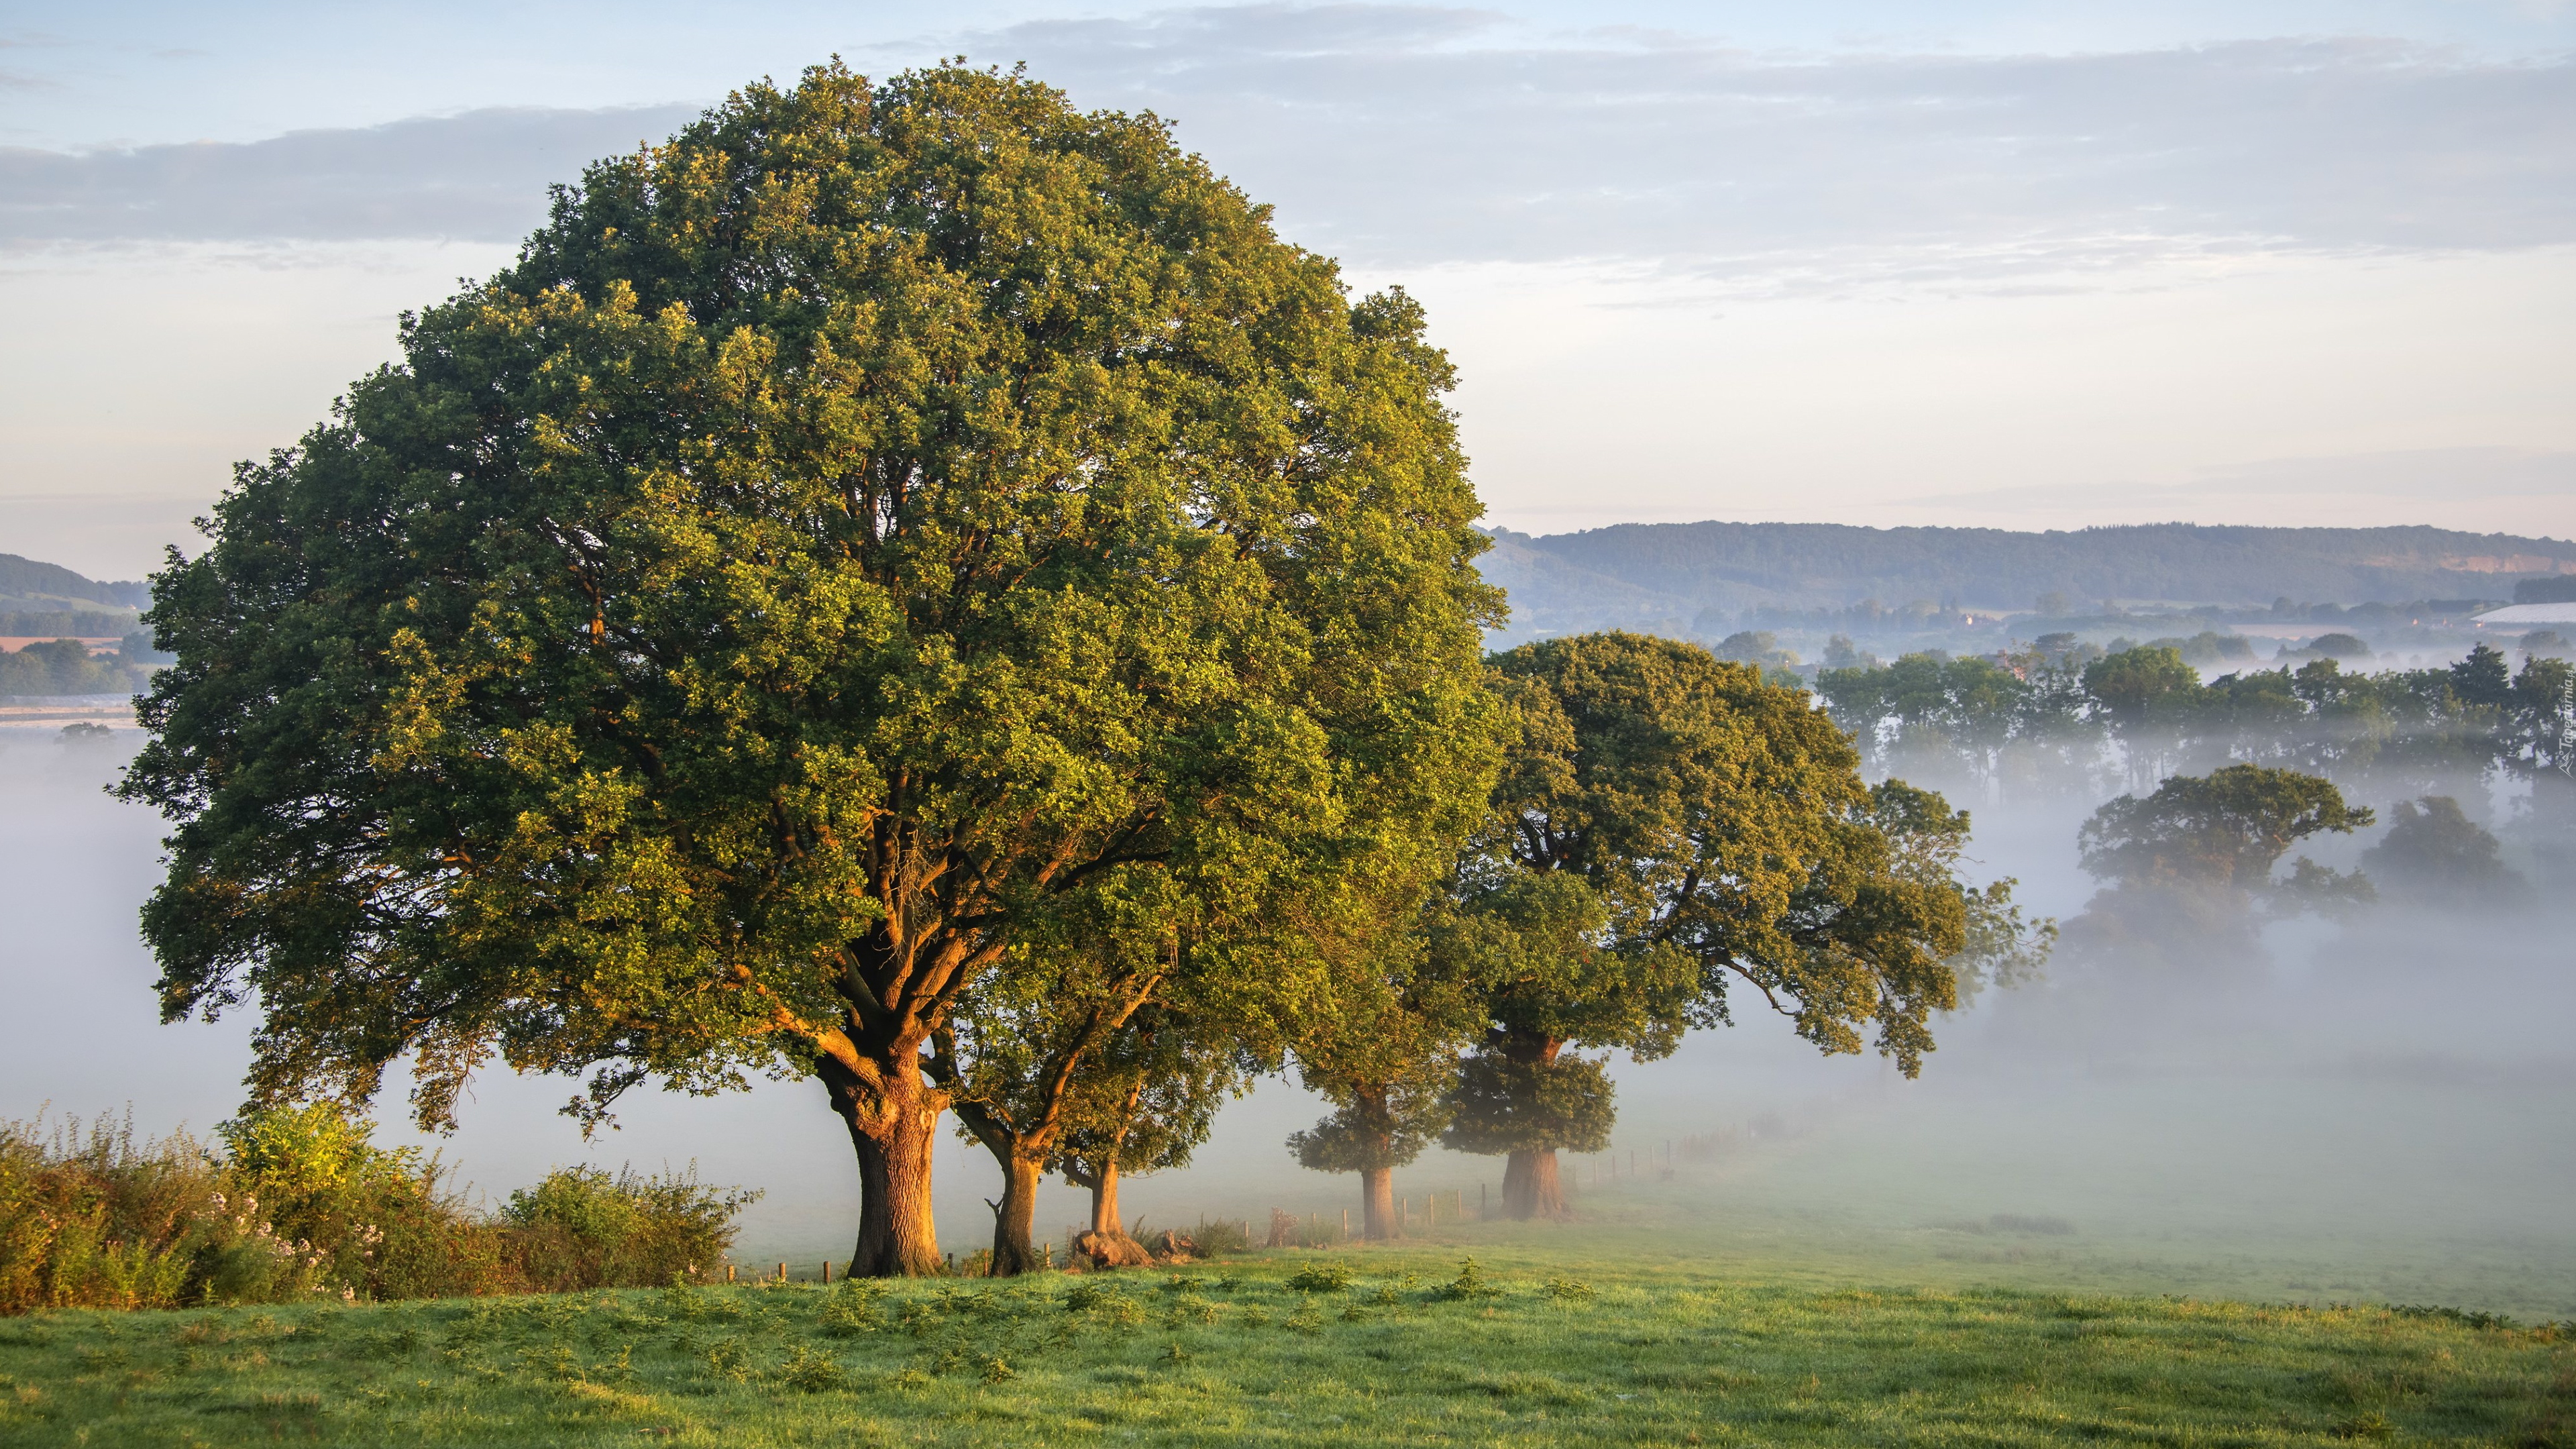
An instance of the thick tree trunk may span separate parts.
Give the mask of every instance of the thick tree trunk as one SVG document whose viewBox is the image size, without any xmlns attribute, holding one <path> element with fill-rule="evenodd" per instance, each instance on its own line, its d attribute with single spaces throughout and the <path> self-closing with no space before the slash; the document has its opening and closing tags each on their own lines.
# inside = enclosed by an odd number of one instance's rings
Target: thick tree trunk
<svg viewBox="0 0 2576 1449">
<path fill-rule="evenodd" d="M 931 1167 L 938 1120 L 946 1105 L 946 1096 L 920 1083 L 908 1050 L 899 1070 L 885 1075 L 890 1091 L 873 1089 L 829 1057 L 820 1069 L 835 1109 L 850 1130 L 861 1178 L 860 1223 L 849 1267 L 851 1277 L 937 1276 L 944 1271 L 931 1209 Z"/>
<path fill-rule="evenodd" d="M 1508 1156 L 1503 1185 L 1505 1215 L 1515 1219 L 1560 1219 L 1569 1215 L 1562 1190 L 1556 1151 L 1552 1149 L 1512 1151 Z"/>
<path fill-rule="evenodd" d="M 1360 1171 L 1363 1193 L 1363 1237 L 1370 1241 L 1386 1241 L 1399 1235 L 1401 1225 L 1396 1223 L 1391 1168 L 1367 1168 Z"/>
<path fill-rule="evenodd" d="M 1090 1257 L 1095 1267 L 1103 1269 L 1144 1266 L 1152 1262 L 1150 1253 L 1127 1233 L 1123 1225 L 1118 1194 L 1120 1176 L 1114 1158 L 1104 1162 L 1087 1184 L 1092 1194 L 1090 1229 L 1076 1239 L 1076 1250 Z"/>
<path fill-rule="evenodd" d="M 1508 1153 L 1503 1185 L 1505 1215 L 1515 1219 L 1561 1219 L 1570 1215 L 1563 1195 L 1555 1147 L 1520 1149 Z M 1563 1039 L 1517 1033 L 1500 1034 L 1498 1043 L 1505 1055 L 1516 1062 L 1543 1067 L 1553 1065 L 1565 1044 Z"/>
<path fill-rule="evenodd" d="M 1004 1192 L 999 1202 L 990 1204 L 996 1216 L 990 1275 L 1001 1278 L 1036 1271 L 1044 1266 L 1036 1250 L 1033 1233 L 1036 1197 L 1043 1166 L 1042 1160 L 1017 1154 L 998 1156 L 1004 1173 Z"/>
<path fill-rule="evenodd" d="M 1119 1204 L 1119 1172 L 1114 1156 L 1103 1162 L 1091 1187 L 1092 1201 L 1089 1230 L 1103 1236 L 1121 1238 L 1126 1237 Z"/>
</svg>

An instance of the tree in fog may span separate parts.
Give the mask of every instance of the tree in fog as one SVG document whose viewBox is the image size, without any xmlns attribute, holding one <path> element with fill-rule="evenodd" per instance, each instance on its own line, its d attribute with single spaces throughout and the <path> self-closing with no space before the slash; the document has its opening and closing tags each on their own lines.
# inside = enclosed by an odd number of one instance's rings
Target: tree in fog
<svg viewBox="0 0 2576 1449">
<path fill-rule="evenodd" d="M 1263 1015 L 1258 997 L 1272 975 L 1240 945 L 1234 953 L 1209 940 L 1185 940 L 1173 927 L 1187 915 L 1158 889 L 1122 896 L 1094 893 L 1089 919 L 1031 921 L 1004 965 L 959 1003 L 932 1034 L 925 1072 L 959 1118 L 961 1134 L 990 1151 L 1003 1178 L 1002 1198 L 993 1201 L 992 1273 L 1007 1277 L 1040 1266 L 1034 1232 L 1036 1190 L 1051 1164 L 1063 1162 L 1069 1133 L 1120 1116 L 1130 1128 L 1147 1089 L 1180 1085 L 1147 1081 L 1160 1069 L 1183 1070 L 1188 1061 L 1149 1049 L 1154 1033 L 1138 1039 L 1142 1012 L 1160 1019 L 1167 1040 L 1181 1034 L 1168 1020 L 1170 1003 L 1183 999 L 1247 1024 Z M 1121 1239 L 1116 1203 L 1117 1142 L 1096 1146 L 1095 1211 Z"/>
<path fill-rule="evenodd" d="M 1506 1207 L 1517 1215 L 1562 1211 L 1549 1132 L 1594 1137 L 1610 1109 L 1598 1062 L 1559 1065 L 1560 1053 L 1578 1042 L 1658 1056 L 1689 1026 L 1730 1023 L 1738 988 L 1751 990 L 1823 1052 L 1859 1052 L 1865 1032 L 1911 1076 L 1932 1044 L 1929 1014 L 1956 1005 L 1958 978 L 1946 960 L 1967 946 L 1968 908 L 1961 888 L 1910 869 L 1879 821 L 1849 740 L 1800 691 L 1766 684 L 1756 670 L 1675 641 L 1614 632 L 1540 642 L 1496 656 L 1492 664 L 1519 729 L 1486 821 L 1452 880 L 1452 951 L 1491 964 L 1479 1066 L 1462 1081 L 1460 1141 L 1508 1152 Z"/>
<path fill-rule="evenodd" d="M 1699 961 L 1669 942 L 1617 938 L 1612 931 L 1609 907 L 1580 874 L 1564 871 L 1533 872 L 1471 855 L 1454 903 L 1430 933 L 1432 954 L 1482 989 L 1483 1040 L 1457 1076 L 1444 1146 L 1461 1152 L 1507 1157 L 1501 1198 L 1509 1216 L 1561 1216 L 1565 1207 L 1555 1156 L 1558 1151 L 1597 1152 L 1606 1147 L 1615 1112 L 1606 1054 L 1589 1060 L 1567 1048 L 1624 1048 L 1638 1061 L 1670 1055 L 1686 1030 L 1702 984 Z"/>
<path fill-rule="evenodd" d="M 1288 1138 L 1286 1147 L 1302 1167 L 1321 1172 L 1355 1174 L 1360 1178 L 1363 1235 L 1373 1241 L 1391 1238 L 1397 1231 L 1391 1172 L 1415 1160 L 1449 1120 L 1448 1094 L 1457 1074 L 1459 1052 L 1481 1026 L 1481 997 L 1474 982 L 1424 951 L 1420 933 L 1397 931 L 1333 977 L 1330 998 L 1317 1003 L 1295 1048 L 1301 1083 L 1334 1105 L 1330 1116 Z"/>
<path fill-rule="evenodd" d="M 2418 905 L 2473 907 L 2512 903 L 2528 897 L 2528 883 L 2503 862 L 2497 837 L 2467 817 L 2456 799 L 2442 795 L 2395 803 L 2386 834 L 2362 856 L 2362 866 L 2379 891 L 2390 898 Z"/>
<path fill-rule="evenodd" d="M 2131 732 L 2186 711 L 2196 702 L 2202 684 L 2198 673 L 2173 646 L 2136 646 L 2093 661 L 2083 667 L 2081 678 L 2087 694 L 2098 703 L 2115 728 Z"/>
<path fill-rule="evenodd" d="M 936 1051 L 978 1052 L 998 1039 L 951 1031 L 965 1001 L 1009 1002 L 1038 945 L 1082 939 L 1090 921 L 1149 900 L 1184 963 L 1258 923 L 1331 916 L 1351 886 L 1438 878 L 1485 798 L 1491 766 L 1477 648 L 1499 599 L 1474 573 L 1476 505 L 1442 396 L 1453 375 L 1401 293 L 1350 300 L 1333 263 L 1276 240 L 1263 210 L 1182 152 L 1154 117 L 1075 112 L 1059 93 L 1016 76 L 944 66 L 875 86 L 833 64 L 788 90 L 749 86 L 665 144 L 591 166 L 507 270 L 402 324 L 403 362 L 366 377 L 297 447 L 236 471 L 206 552 L 155 579 L 155 642 L 175 655 L 142 712 L 156 734 L 122 785 L 175 820 L 167 877 L 144 913 L 169 1018 L 257 1003 L 254 1098 L 370 1097 L 389 1063 L 413 1059 L 418 1118 L 440 1127 L 480 1063 L 590 1077 L 569 1110 L 595 1123 L 636 1083 L 713 1093 L 770 1070 L 808 1075 L 851 1134 L 863 1195 L 852 1272 L 935 1272 L 929 1166 L 949 1092 L 995 1078 L 962 1056 L 927 1078 Z"/>
<path fill-rule="evenodd" d="M 2505 656 L 2491 645 L 2480 642 L 2461 660 L 2450 666 L 2448 672 L 2453 692 L 2463 704 L 2499 709 L 2509 706 L 2513 699 L 2513 681 Z"/>
<path fill-rule="evenodd" d="M 1162 1008 L 1148 1008 L 1134 1016 L 1105 1043 L 1093 1068 L 1077 1077 L 1065 1128 L 1057 1139 L 1051 1165 L 1069 1184 L 1088 1190 L 1091 1202 L 1086 1249 L 1101 1266 L 1138 1266 L 1150 1259 L 1127 1230 L 1119 1192 L 1125 1179 L 1184 1165 L 1210 1132 L 1217 1109 L 1246 1086 L 1259 1062 L 1238 1046 L 1223 1021 L 1199 1020 Z"/>
<path fill-rule="evenodd" d="M 2349 833 L 2374 823 L 2370 809 L 2350 805 L 2332 782 L 2288 769 L 2236 764 L 2202 777 L 2173 776 L 2144 798 L 2126 794 L 2103 805 L 2078 831 L 2082 868 L 2106 885 L 2076 924 L 2102 944 L 2123 941 L 2187 958 L 2203 947 L 2237 951 L 2248 947 L 2257 910 L 2280 914 L 2352 904 L 2372 898 L 2371 882 L 2359 872 L 2337 872 L 2301 855 L 2287 878 L 2274 876 L 2279 862 L 2300 841 L 2322 833 Z"/>
<path fill-rule="evenodd" d="M 2014 899 L 2019 880 L 2007 877 L 1976 888 L 1961 878 L 1961 866 L 1972 828 L 1968 811 L 1951 809 L 1940 794 L 1891 779 L 1871 788 L 1868 819 L 1888 844 L 1892 870 L 1932 890 L 1955 892 L 1963 906 L 1963 945 L 1946 960 L 1956 981 L 1960 1007 L 1969 1005 L 1988 988 L 2013 989 L 2039 981 L 2060 933 L 2053 918 L 2028 919 Z"/>
</svg>

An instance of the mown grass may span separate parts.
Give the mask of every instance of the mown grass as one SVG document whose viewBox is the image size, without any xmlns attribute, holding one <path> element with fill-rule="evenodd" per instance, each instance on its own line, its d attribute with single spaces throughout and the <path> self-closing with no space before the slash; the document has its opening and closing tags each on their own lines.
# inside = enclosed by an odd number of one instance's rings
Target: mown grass
<svg viewBox="0 0 2576 1449">
<path fill-rule="evenodd" d="M 1218 1444 L 2037 1444 L 2076 1440 L 2183 1445 L 2406 1443 L 2576 1445 L 2576 1344 L 2556 1330 L 2494 1326 L 2439 1313 L 2064 1295 L 2022 1290 L 1858 1290 L 1787 1286 L 1673 1264 L 1563 1268 L 1507 1250 L 1464 1285 L 1453 1254 L 1403 1250 L 1282 1254 L 1169 1272 L 891 1285 L 722 1287 L 363 1306 L 116 1313 L 61 1310 L 0 1323 L 0 1443 L 198 1445 L 265 1442 L 527 1445 Z"/>
</svg>

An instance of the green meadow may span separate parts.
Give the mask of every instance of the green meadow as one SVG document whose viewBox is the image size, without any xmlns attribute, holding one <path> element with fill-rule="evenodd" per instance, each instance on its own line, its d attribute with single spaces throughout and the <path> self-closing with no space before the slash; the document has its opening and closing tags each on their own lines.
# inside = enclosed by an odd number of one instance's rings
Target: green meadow
<svg viewBox="0 0 2576 1449">
<path fill-rule="evenodd" d="M 809 1282 L 397 1303 L 143 1312 L 52 1311 L 0 1323 L 0 1441 L 13 1445 L 306 1443 L 503 1445 L 1608 1444 L 2576 1444 L 2576 1337 L 2447 1309 L 2282 1305 L 1995 1286 L 1846 1286 L 1653 1248 L 1643 1234 L 1612 1232 L 1591 1252 L 1575 1237 L 1497 1231 L 1481 1243 L 1270 1253 L 1171 1270 L 828 1286 Z"/>
</svg>

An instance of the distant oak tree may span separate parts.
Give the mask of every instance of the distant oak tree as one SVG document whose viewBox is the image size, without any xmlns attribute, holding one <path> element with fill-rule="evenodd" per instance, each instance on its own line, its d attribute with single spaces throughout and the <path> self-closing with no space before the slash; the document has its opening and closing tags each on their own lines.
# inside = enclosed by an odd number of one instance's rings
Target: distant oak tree
<svg viewBox="0 0 2576 1449">
<path fill-rule="evenodd" d="M 1450 881 L 1451 920 L 1432 936 L 1434 954 L 1460 958 L 1449 974 L 1486 983 L 1481 1050 L 1460 1079 L 1451 1146 L 1506 1155 L 1505 1210 L 1519 1217 L 1563 1212 L 1555 1152 L 1601 1146 L 1613 1111 L 1602 1058 L 1563 1057 L 1567 1047 L 1620 1048 L 1643 1060 L 1668 1053 L 1690 1026 L 1727 1024 L 1748 992 L 1824 1053 L 1861 1051 L 1867 1034 L 1910 1077 L 1932 1046 L 1930 1015 L 1957 1005 L 1960 976 L 1951 959 L 1971 947 L 1970 921 L 1980 913 L 2021 933 L 2008 893 L 1969 893 L 1946 873 L 1956 850 L 1904 836 L 1918 826 L 1953 839 L 1967 827 L 1929 792 L 1911 791 L 1901 812 L 1862 781 L 1853 745 L 1803 691 L 1765 682 L 1757 666 L 1721 661 L 1695 644 L 1606 632 L 1523 645 L 1491 661 L 1516 731 L 1486 819 Z"/>
</svg>

